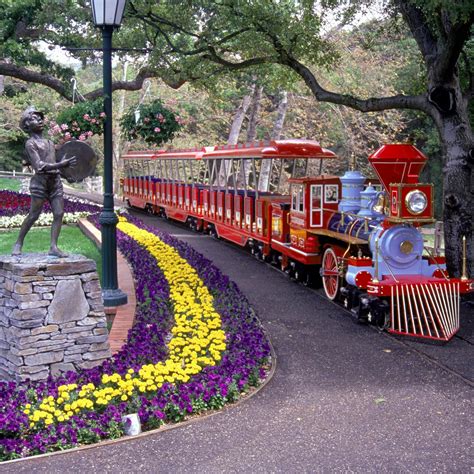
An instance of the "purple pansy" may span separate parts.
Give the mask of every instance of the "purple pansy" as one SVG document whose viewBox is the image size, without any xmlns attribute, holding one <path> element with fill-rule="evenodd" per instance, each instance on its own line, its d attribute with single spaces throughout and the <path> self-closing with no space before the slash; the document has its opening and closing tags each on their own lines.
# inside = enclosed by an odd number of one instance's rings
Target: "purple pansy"
<svg viewBox="0 0 474 474">
<path fill-rule="evenodd" d="M 166 243 L 174 247 L 196 270 L 213 295 L 216 309 L 220 314 L 226 335 L 226 350 L 219 365 L 205 368 L 188 382 L 177 385 L 165 384 L 155 392 L 134 396 L 130 400 L 73 416 L 68 421 L 44 428 L 39 425 L 30 429 L 28 417 L 22 411 L 25 404 L 49 395 L 56 396 L 58 385 L 70 383 L 84 384 L 91 382 L 99 386 L 102 374 L 118 372 L 123 376 L 129 368 L 138 369 L 144 364 L 162 361 L 167 357 L 166 339 L 173 324 L 172 308 L 169 303 L 169 286 L 153 257 L 133 239 L 121 232 L 117 232 L 117 245 L 134 270 L 136 288 L 137 308 L 134 327 L 130 329 L 126 343 L 119 352 L 96 368 L 66 374 L 40 382 L 0 382 L 0 460 L 12 459 L 123 436 L 122 416 L 137 410 L 145 430 L 155 428 L 162 424 L 179 421 L 189 414 L 222 407 L 224 403 L 234 401 L 239 393 L 260 382 L 266 375 L 270 349 L 268 341 L 248 301 L 235 284 L 208 260 L 188 245 L 166 234 L 144 225 L 139 219 L 127 215 L 129 221 L 157 235 Z M 29 196 L 0 191 L 0 216 L 28 212 Z M 65 200 L 66 212 L 86 211 L 97 212 L 98 206 Z M 98 226 L 98 215 L 90 218 Z"/>
</svg>

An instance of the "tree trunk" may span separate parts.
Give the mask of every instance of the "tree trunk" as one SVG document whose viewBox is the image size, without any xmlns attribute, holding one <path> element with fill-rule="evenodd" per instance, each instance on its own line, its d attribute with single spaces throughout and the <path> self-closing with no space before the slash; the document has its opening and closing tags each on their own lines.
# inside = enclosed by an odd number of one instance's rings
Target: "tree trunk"
<svg viewBox="0 0 474 474">
<path fill-rule="evenodd" d="M 235 113 L 229 134 L 228 141 L 226 142 L 230 145 L 234 145 L 237 144 L 244 119 L 250 104 L 255 87 L 255 84 L 252 84 L 249 90 L 249 93 L 244 96 L 240 104 Z"/>
<path fill-rule="evenodd" d="M 122 150 L 123 146 L 123 142 L 121 138 L 120 120 L 124 112 L 125 104 L 125 92 L 123 89 L 120 94 L 118 109 L 115 115 L 114 124 L 114 145 L 113 149 L 114 171 L 114 194 L 118 194 L 120 189 L 120 178 L 122 177 L 123 167 L 123 161 L 121 158 L 121 154 L 126 150 Z M 122 81 L 126 81 L 128 67 L 128 63 L 126 60 L 123 65 Z M 129 144 L 126 142 L 124 146 L 128 148 Z"/>
<path fill-rule="evenodd" d="M 286 116 L 288 105 L 288 96 L 287 91 L 283 91 L 278 105 L 277 111 L 277 115 L 271 136 L 271 140 L 277 140 L 280 138 Z M 262 160 L 261 173 L 260 171 L 259 182 L 258 187 L 259 191 L 267 191 L 270 183 L 271 177 L 272 160 Z"/>
<path fill-rule="evenodd" d="M 474 244 L 473 239 L 474 201 L 474 139 L 468 115 L 467 102 L 462 98 L 457 77 L 453 88 L 455 99 L 455 105 L 453 110 L 447 113 L 439 110 L 435 118 L 443 147 L 444 163 L 443 173 L 444 175 L 443 186 L 445 250 L 448 272 L 453 276 L 458 277 L 462 275 L 463 269 L 463 249 L 462 240 L 465 235 L 467 248 L 466 257 L 467 261 L 466 266 L 468 276 L 474 277 Z"/>
<path fill-rule="evenodd" d="M 287 91 L 283 91 L 278 107 L 277 117 L 275 121 L 274 126 L 271 137 L 274 140 L 279 140 L 283 129 L 283 127 L 286 116 L 288 105 L 288 96 Z"/>
<path fill-rule="evenodd" d="M 237 145 L 239 137 L 244 119 L 250 105 L 255 88 L 255 83 L 252 83 L 249 89 L 249 93 L 245 95 L 235 113 L 229 134 L 227 144 L 232 145 Z M 231 160 L 223 160 L 220 164 L 219 172 L 217 181 L 220 186 L 224 186 L 226 177 L 228 174 L 228 170 L 231 164 Z"/>
<path fill-rule="evenodd" d="M 2 95 L 4 91 L 4 77 L 6 76 L 0 75 L 0 95 Z"/>
<path fill-rule="evenodd" d="M 263 86 L 259 86 L 255 88 L 255 90 L 252 99 L 252 104 L 249 119 L 247 134 L 247 143 L 253 142 L 256 140 L 257 124 L 260 112 L 260 103 L 262 95 L 263 90 Z"/>
</svg>

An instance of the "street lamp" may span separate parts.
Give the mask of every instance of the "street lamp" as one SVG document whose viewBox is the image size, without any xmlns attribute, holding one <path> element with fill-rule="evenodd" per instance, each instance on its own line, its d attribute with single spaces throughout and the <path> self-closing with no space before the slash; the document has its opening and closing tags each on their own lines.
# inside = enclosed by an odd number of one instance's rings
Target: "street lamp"
<svg viewBox="0 0 474 474">
<path fill-rule="evenodd" d="M 102 290 L 104 306 L 117 306 L 127 303 L 127 295 L 118 288 L 117 269 L 117 254 L 116 227 L 118 219 L 114 211 L 113 182 L 112 133 L 112 63 L 111 59 L 113 30 L 121 25 L 126 0 L 92 0 L 93 18 L 94 24 L 102 30 L 103 46 L 103 87 L 105 120 L 104 127 L 104 193 L 103 208 L 98 220 L 101 224 L 102 244 Z"/>
</svg>

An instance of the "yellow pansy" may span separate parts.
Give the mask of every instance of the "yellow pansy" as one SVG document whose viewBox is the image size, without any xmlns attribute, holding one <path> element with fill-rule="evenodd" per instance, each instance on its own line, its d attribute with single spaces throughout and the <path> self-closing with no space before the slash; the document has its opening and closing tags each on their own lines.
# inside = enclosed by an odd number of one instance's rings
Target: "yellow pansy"
<svg viewBox="0 0 474 474">
<path fill-rule="evenodd" d="M 208 289 L 195 270 L 179 254 L 177 250 L 161 241 L 157 236 L 130 223 L 121 216 L 117 228 L 139 243 L 154 257 L 168 282 L 170 298 L 173 307 L 175 323 L 171 331 L 172 337 L 168 344 L 169 355 L 167 360 L 154 364 L 146 364 L 137 371 L 130 367 L 124 377 L 119 374 L 104 374 L 101 378 L 102 386 L 97 387 L 92 383 L 85 384 L 77 391 L 77 384 L 61 385 L 58 389 L 58 398 L 49 396 L 40 402 L 37 409 L 32 410 L 26 404 L 24 412 L 29 415 L 30 423 L 35 424 L 43 420 L 46 425 L 53 423 L 52 412 L 59 422 L 65 420 L 84 409 L 93 409 L 95 402 L 87 397 L 92 395 L 97 405 L 104 406 L 115 401 L 125 401 L 136 392 L 142 393 L 159 389 L 164 383 L 187 382 L 190 376 L 199 373 L 205 366 L 214 366 L 222 357 L 222 353 L 226 350 L 225 338 L 220 316 L 214 309 L 213 298 Z M 65 400 L 72 402 L 59 407 Z"/>
</svg>

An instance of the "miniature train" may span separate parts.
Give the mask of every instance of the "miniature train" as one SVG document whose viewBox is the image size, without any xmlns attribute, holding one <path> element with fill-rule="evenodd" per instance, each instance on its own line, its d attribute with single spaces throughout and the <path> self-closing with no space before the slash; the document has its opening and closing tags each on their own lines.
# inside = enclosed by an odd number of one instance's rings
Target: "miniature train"
<svg viewBox="0 0 474 474">
<path fill-rule="evenodd" d="M 392 333 L 444 341 L 450 340 L 459 329 L 460 315 L 460 295 L 474 290 L 474 283 L 464 272 L 461 278 L 451 278 L 447 275 L 444 257 L 439 254 L 439 243 L 435 243 L 433 253 L 425 246 L 420 226 L 433 223 L 433 185 L 419 183 L 419 175 L 427 159 L 418 149 L 411 145 L 393 144 L 383 146 L 368 158 L 380 181 L 376 187 L 357 170 L 347 171 L 342 177 L 321 174 L 323 161 L 337 158 L 334 153 L 309 140 L 285 140 L 233 146 L 205 147 L 201 149 L 174 151 L 134 151 L 124 155 L 125 177 L 122 181 L 124 199 L 128 205 L 187 224 L 192 228 L 249 248 L 255 256 L 278 265 L 294 278 L 308 285 L 320 278 L 327 298 L 339 301 L 361 321 L 371 323 Z M 284 195 L 280 189 L 286 184 L 290 192 Z M 284 170 L 292 170 L 289 180 Z"/>
</svg>

